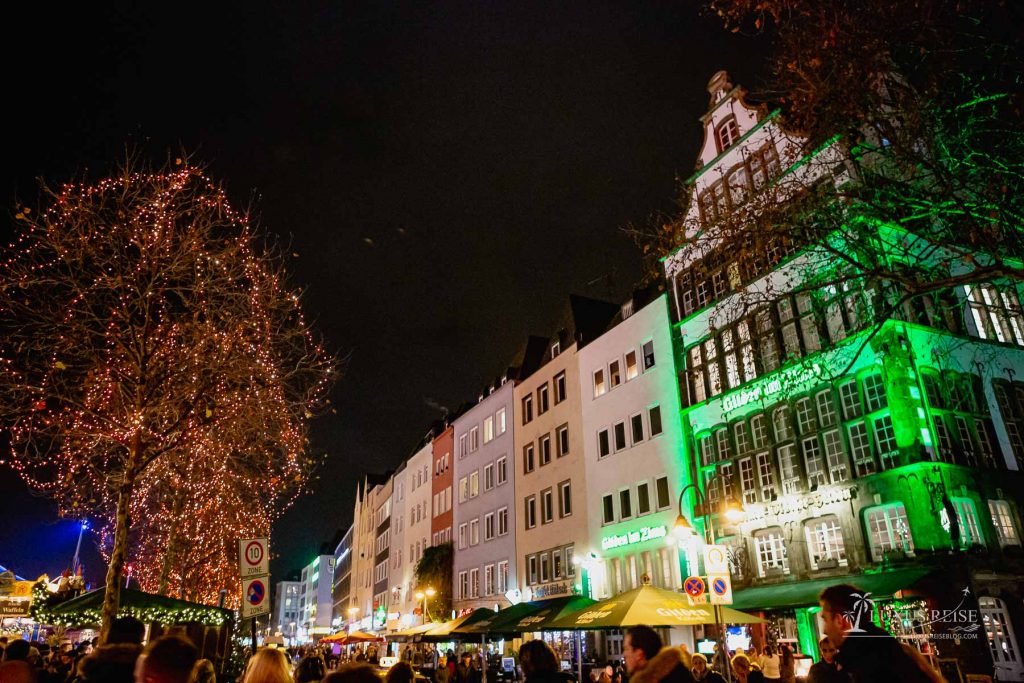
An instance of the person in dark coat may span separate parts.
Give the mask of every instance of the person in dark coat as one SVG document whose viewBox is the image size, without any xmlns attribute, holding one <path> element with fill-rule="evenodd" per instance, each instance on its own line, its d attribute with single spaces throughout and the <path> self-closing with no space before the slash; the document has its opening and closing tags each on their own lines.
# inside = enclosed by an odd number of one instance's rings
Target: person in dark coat
<svg viewBox="0 0 1024 683">
<path fill-rule="evenodd" d="M 897 640 L 870 621 L 871 603 L 864 593 L 852 585 L 842 584 L 826 588 L 819 596 L 823 629 L 827 637 L 838 649 L 837 661 L 839 670 L 847 675 L 852 683 L 878 683 L 886 681 L 900 681 L 904 683 L 930 683 L 934 678 L 922 668 L 922 663 L 908 655 Z"/>
<path fill-rule="evenodd" d="M 535 639 L 525 642 L 519 652 L 521 666 L 526 683 L 564 683 L 564 678 L 561 674 L 557 658 L 553 650 L 542 640 Z"/>
<path fill-rule="evenodd" d="M 661 637 L 649 626 L 637 626 L 628 630 L 625 636 L 623 652 L 630 683 L 693 683 L 693 678 L 683 659 L 682 649 L 671 647 L 662 647 Z"/>
<path fill-rule="evenodd" d="M 145 632 L 145 625 L 140 621 L 132 617 L 116 618 L 112 623 L 110 632 L 104 644 L 96 647 L 94 651 L 79 662 L 78 669 L 82 679 L 88 683 L 133 683 L 136 661 L 142 653 L 142 642 Z"/>
<path fill-rule="evenodd" d="M 701 653 L 696 653 L 691 656 L 691 673 L 696 683 L 725 683 L 724 677 L 718 672 L 713 670 L 709 667 L 707 659 L 705 655 Z"/>
<path fill-rule="evenodd" d="M 845 673 L 839 671 L 836 661 L 836 646 L 826 637 L 819 641 L 820 660 L 811 666 L 807 679 L 807 683 L 848 683 L 849 679 Z"/>
</svg>

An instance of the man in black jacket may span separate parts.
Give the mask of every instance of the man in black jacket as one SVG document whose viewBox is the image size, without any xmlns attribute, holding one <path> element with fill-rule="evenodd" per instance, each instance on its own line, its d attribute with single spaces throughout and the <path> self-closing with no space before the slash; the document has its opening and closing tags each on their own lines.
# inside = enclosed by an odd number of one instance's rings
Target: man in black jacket
<svg viewBox="0 0 1024 683">
<path fill-rule="evenodd" d="M 661 637 L 649 626 L 636 626 L 627 630 L 624 640 L 623 655 L 629 676 L 629 683 L 693 683 L 693 678 L 682 657 L 682 652 L 679 648 L 669 647 L 662 648 Z"/>
<path fill-rule="evenodd" d="M 839 650 L 836 659 L 840 671 L 846 674 L 853 683 L 878 683 L 886 681 L 899 681 L 907 683 L 929 683 L 932 679 L 922 669 L 919 663 L 906 653 L 900 643 L 885 631 L 871 623 L 871 602 L 867 595 L 852 585 L 838 585 L 827 588 L 820 594 L 821 616 L 826 636 Z"/>
</svg>

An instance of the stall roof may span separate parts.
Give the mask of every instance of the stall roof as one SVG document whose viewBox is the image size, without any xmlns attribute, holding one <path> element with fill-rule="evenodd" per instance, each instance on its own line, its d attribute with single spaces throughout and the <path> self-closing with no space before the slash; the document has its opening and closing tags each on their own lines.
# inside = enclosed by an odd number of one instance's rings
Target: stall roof
<svg viewBox="0 0 1024 683">
<path fill-rule="evenodd" d="M 121 589 L 119 614 L 135 616 L 145 623 L 180 624 L 196 622 L 211 625 L 223 625 L 231 620 L 232 614 L 230 610 L 181 600 L 130 589 Z M 48 608 L 45 613 L 57 623 L 69 626 L 100 624 L 105 588 L 100 588 Z"/>
</svg>

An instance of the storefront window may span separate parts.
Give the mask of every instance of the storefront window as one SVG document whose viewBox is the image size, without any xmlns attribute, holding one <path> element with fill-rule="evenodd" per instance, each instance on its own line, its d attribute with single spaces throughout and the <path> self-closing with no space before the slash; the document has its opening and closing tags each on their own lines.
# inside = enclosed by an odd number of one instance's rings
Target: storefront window
<svg viewBox="0 0 1024 683">
<path fill-rule="evenodd" d="M 887 554 L 902 553 L 908 555 L 913 555 L 914 546 L 904 505 L 900 503 L 872 507 L 865 511 L 865 517 L 870 543 L 871 554 L 874 561 L 882 561 Z"/>
</svg>

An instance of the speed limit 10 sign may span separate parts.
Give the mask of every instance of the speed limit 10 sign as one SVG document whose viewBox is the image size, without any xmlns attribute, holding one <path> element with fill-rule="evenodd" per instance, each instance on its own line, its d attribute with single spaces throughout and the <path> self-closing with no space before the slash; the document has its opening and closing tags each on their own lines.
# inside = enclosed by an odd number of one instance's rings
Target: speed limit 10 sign
<svg viewBox="0 0 1024 683">
<path fill-rule="evenodd" d="M 249 577 L 266 576 L 269 572 L 269 550 L 268 539 L 264 538 L 244 539 L 239 541 L 239 556 L 240 574 L 243 579 Z"/>
</svg>

